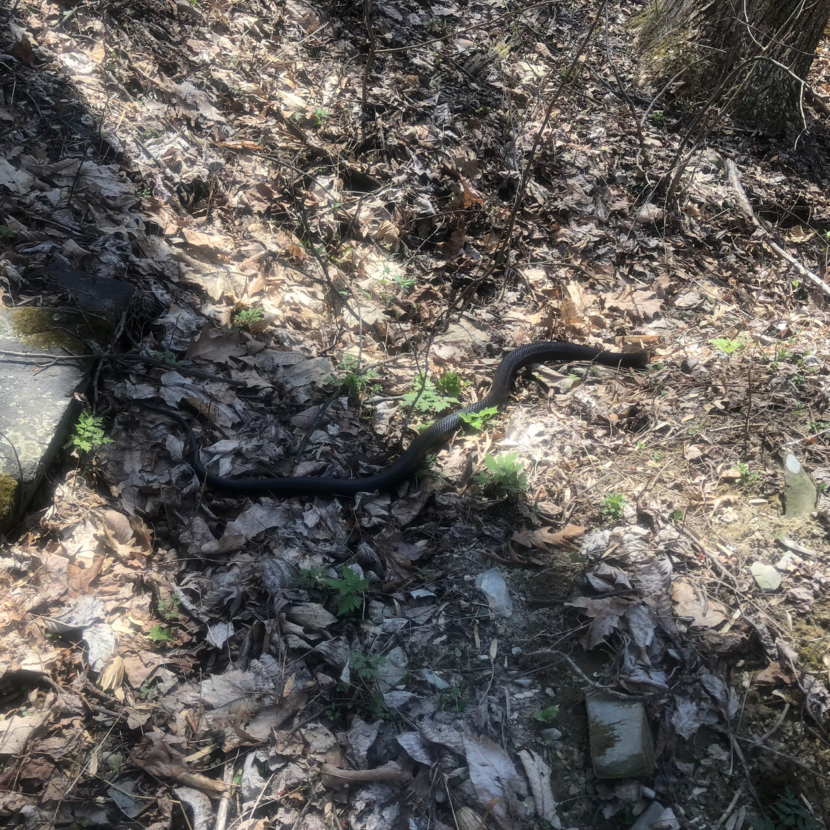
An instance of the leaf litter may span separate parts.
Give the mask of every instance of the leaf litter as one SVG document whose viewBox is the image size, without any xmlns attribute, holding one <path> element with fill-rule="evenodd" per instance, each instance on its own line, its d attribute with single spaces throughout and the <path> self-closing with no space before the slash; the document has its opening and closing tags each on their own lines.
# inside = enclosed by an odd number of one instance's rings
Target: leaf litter
<svg viewBox="0 0 830 830">
<path fill-rule="evenodd" d="M 182 3 L 63 9 L 51 3 L 4 12 L 4 52 L 13 57 L 15 83 L 2 92 L 0 283 L 6 305 L 66 302 L 44 271 L 54 264 L 130 281 L 139 291 L 118 349 L 163 363 L 114 362 L 96 377 L 95 403 L 110 419 L 112 439 L 92 460 L 66 459 L 48 503 L 2 553 L 3 772 L 0 814 L 62 826 L 143 822 L 154 828 L 228 826 L 321 827 L 332 818 L 357 827 L 500 826 L 609 827 L 659 801 L 664 826 L 736 826 L 768 805 L 760 795 L 789 778 L 816 815 L 829 809 L 819 775 L 826 775 L 828 504 L 826 299 L 768 251 L 734 203 L 721 159 L 735 157 L 753 203 L 827 224 L 822 137 L 811 131 L 799 155 L 766 139 L 725 130 L 705 142 L 674 213 L 637 197 L 646 181 L 629 112 L 611 90 L 603 49 L 588 50 L 580 86 L 566 89 L 545 132 L 499 281 L 476 282 L 498 251 L 543 108 L 589 22 L 591 9 L 534 6 L 508 19 L 495 4 L 372 6 L 379 61 L 369 70 L 362 114 L 366 29 L 361 10 L 321 11 L 300 3 Z M 407 400 L 418 377 L 461 376 L 463 403 L 484 394 L 502 351 L 536 338 L 558 338 L 652 349 L 652 366 L 639 375 L 580 367 L 547 367 L 522 384 L 491 432 L 461 434 L 400 492 L 348 502 L 261 498 L 252 503 L 203 491 L 186 462 L 176 426 L 129 404 L 154 398 L 187 411 L 210 469 L 221 475 L 354 475 L 383 468 L 411 432 Z M 599 781 L 591 775 L 583 699 L 596 685 L 646 699 L 661 770 L 649 781 Z M 777 450 L 794 446 L 821 489 L 814 519 L 783 520 Z M 520 496 L 485 493 L 474 478 L 497 453 L 516 453 L 528 477 Z M 491 615 L 474 577 L 497 564 L 515 609 L 509 621 Z M 682 135 L 656 122 L 643 125 L 654 170 L 667 171 Z M 614 60 L 633 79 L 626 7 L 610 8 Z M 809 262 L 816 240 L 790 223 L 786 243 Z M 762 566 L 781 588 L 764 593 L 751 579 Z M 561 712 L 547 731 L 534 716 L 555 703 Z"/>
</svg>

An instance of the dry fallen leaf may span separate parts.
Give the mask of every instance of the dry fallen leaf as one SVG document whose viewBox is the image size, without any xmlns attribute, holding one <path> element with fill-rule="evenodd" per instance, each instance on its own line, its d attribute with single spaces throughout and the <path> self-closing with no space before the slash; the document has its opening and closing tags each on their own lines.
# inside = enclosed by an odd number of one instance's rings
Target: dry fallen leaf
<svg viewBox="0 0 830 830">
<path fill-rule="evenodd" d="M 242 335 L 224 332 L 212 338 L 210 324 L 206 322 L 203 327 L 198 338 L 192 338 L 186 352 L 185 357 L 189 359 L 197 357 L 218 362 L 226 362 L 231 357 L 238 357 L 246 354 L 247 350 Z"/>
<path fill-rule="evenodd" d="M 671 584 L 671 597 L 675 605 L 675 614 L 679 617 L 688 617 L 692 619 L 691 626 L 711 628 L 721 624 L 727 619 L 728 611 L 724 605 L 701 595 L 697 589 L 689 583 L 678 581 Z"/>
<path fill-rule="evenodd" d="M 576 548 L 575 542 L 586 532 L 586 528 L 574 525 L 569 525 L 558 531 L 545 527 L 536 530 L 517 531 L 512 535 L 511 540 L 526 547 L 534 547 L 545 551 L 552 547 L 558 547 L 572 550 Z"/>
</svg>

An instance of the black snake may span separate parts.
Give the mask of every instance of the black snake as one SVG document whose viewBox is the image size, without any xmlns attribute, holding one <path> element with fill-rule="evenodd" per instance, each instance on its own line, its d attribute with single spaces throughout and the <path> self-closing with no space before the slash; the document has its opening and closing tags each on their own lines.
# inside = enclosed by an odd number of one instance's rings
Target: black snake
<svg viewBox="0 0 830 830">
<path fill-rule="evenodd" d="M 187 432 L 186 458 L 200 481 L 215 489 L 228 494 L 253 496 L 270 494 L 280 496 L 353 496 L 361 492 L 389 491 L 406 480 L 417 471 L 430 450 L 444 442 L 462 425 L 461 414 L 479 412 L 486 408 L 499 406 L 508 398 L 513 380 L 518 372 L 527 365 L 551 361 L 589 361 L 607 366 L 626 368 L 644 368 L 649 362 L 648 352 L 616 353 L 571 343 L 543 341 L 520 346 L 504 357 L 496 370 L 490 391 L 484 398 L 438 420 L 417 436 L 398 459 L 379 473 L 364 478 L 280 477 L 235 480 L 215 475 L 207 471 L 200 458 L 198 445 L 188 422 L 176 411 L 138 401 L 134 402 L 144 408 L 161 413 L 178 422 Z"/>
</svg>

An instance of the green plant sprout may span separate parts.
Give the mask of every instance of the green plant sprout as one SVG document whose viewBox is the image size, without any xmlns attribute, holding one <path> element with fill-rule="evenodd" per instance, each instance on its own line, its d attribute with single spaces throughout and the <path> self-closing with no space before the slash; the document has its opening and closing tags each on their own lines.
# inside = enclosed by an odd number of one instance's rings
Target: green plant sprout
<svg viewBox="0 0 830 830">
<path fill-rule="evenodd" d="M 435 384 L 429 379 L 419 374 L 413 386 L 413 391 L 405 394 L 402 399 L 404 404 L 419 413 L 427 413 L 432 412 L 438 414 L 445 411 L 458 402 L 458 397 L 447 397 L 440 394 Z"/>
<path fill-rule="evenodd" d="M 710 340 L 711 345 L 724 353 L 730 355 L 745 347 L 747 342 L 741 337 L 735 339 L 725 338 L 715 338 Z"/>
<path fill-rule="evenodd" d="M 478 431 L 483 430 L 487 423 L 493 419 L 498 415 L 498 407 L 486 407 L 478 412 L 458 413 L 460 419 L 465 426 L 473 430 Z"/>
<path fill-rule="evenodd" d="M 75 427 L 72 439 L 74 447 L 85 452 L 89 452 L 105 444 L 112 443 L 112 439 L 106 436 L 103 427 L 103 417 L 93 415 L 91 411 L 87 409 L 82 412 Z"/>
<path fill-rule="evenodd" d="M 316 120 L 318 127 L 323 125 L 322 124 L 330 118 L 331 113 L 328 109 L 321 107 L 317 107 L 313 109 L 313 114 Z"/>
<path fill-rule="evenodd" d="M 259 305 L 254 307 L 241 309 L 233 315 L 232 322 L 232 329 L 237 330 L 249 326 L 257 322 L 264 320 L 264 311 Z"/>
<path fill-rule="evenodd" d="M 772 807 L 770 811 L 773 815 L 773 819 L 748 819 L 753 830 L 821 830 L 822 826 L 808 811 L 796 795 L 787 787 L 784 794 Z"/>
<path fill-rule="evenodd" d="M 743 486 L 754 482 L 759 479 L 758 473 L 752 472 L 746 463 L 738 463 L 737 467 L 740 477 L 740 482 Z"/>
<path fill-rule="evenodd" d="M 603 498 L 602 506 L 601 510 L 603 515 L 608 519 L 613 520 L 617 520 L 622 517 L 624 507 L 627 503 L 627 499 L 624 495 L 616 493 L 607 493 Z"/>
<path fill-rule="evenodd" d="M 542 723 L 548 724 L 559 714 L 559 705 L 551 705 L 539 711 L 534 714 L 534 719 Z"/>
<path fill-rule="evenodd" d="M 167 645 L 171 643 L 173 638 L 169 629 L 160 623 L 154 623 L 147 631 L 147 636 L 153 645 L 159 647 Z"/>
<path fill-rule="evenodd" d="M 369 584 L 369 578 L 362 578 L 352 568 L 344 568 L 340 578 L 326 576 L 324 582 L 330 588 L 335 590 L 339 596 L 338 617 L 360 610 L 363 605 L 363 595 Z"/>
<path fill-rule="evenodd" d="M 358 359 L 351 355 L 345 355 L 339 366 L 340 370 L 346 374 L 341 378 L 333 377 L 328 380 L 332 383 L 345 386 L 350 398 L 358 399 L 362 391 L 373 392 L 380 388 L 380 384 L 376 382 L 379 376 L 375 370 L 362 368 L 359 364 Z"/>
<path fill-rule="evenodd" d="M 380 654 L 364 653 L 360 651 L 353 651 L 349 653 L 349 662 L 351 667 L 360 679 L 366 682 L 373 682 L 377 680 L 379 676 L 379 669 L 386 663 L 386 659 Z"/>
<path fill-rule="evenodd" d="M 495 457 L 489 454 L 485 456 L 485 465 L 488 469 L 473 476 L 473 481 L 481 486 L 490 487 L 510 495 L 516 494 L 526 489 L 527 485 L 527 477 L 523 470 L 522 464 L 517 461 L 518 452 Z"/>
<path fill-rule="evenodd" d="M 464 383 L 462 379 L 458 373 L 454 371 L 447 371 L 437 380 L 437 386 L 440 393 L 445 396 L 455 398 L 459 398 L 461 394 Z"/>
<path fill-rule="evenodd" d="M 439 709 L 445 711 L 463 712 L 466 708 L 466 701 L 464 697 L 464 693 L 462 688 L 458 686 L 452 686 L 450 690 L 441 695 L 439 701 Z"/>
</svg>

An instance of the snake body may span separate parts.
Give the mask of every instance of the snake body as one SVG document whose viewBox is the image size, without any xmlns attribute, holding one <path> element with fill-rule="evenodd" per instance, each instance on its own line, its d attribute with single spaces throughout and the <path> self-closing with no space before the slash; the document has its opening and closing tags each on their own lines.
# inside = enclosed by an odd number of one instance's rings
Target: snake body
<svg viewBox="0 0 830 830">
<path fill-rule="evenodd" d="M 490 391 L 485 397 L 438 420 L 414 439 L 404 453 L 387 468 L 371 476 L 359 478 L 305 477 L 282 477 L 247 479 L 232 479 L 215 475 L 207 471 L 200 458 L 198 445 L 188 422 L 176 411 L 138 401 L 134 401 L 144 408 L 164 414 L 181 425 L 187 432 L 186 458 L 201 483 L 230 495 L 258 496 L 263 495 L 290 496 L 351 497 L 361 492 L 390 491 L 416 473 L 427 454 L 436 446 L 444 442 L 462 425 L 461 414 L 479 412 L 486 408 L 499 406 L 508 398 L 513 380 L 521 369 L 531 364 L 553 361 L 589 361 L 611 367 L 642 368 L 649 364 L 648 352 L 615 353 L 573 343 L 544 341 L 524 345 L 507 354 L 496 369 Z"/>
</svg>

